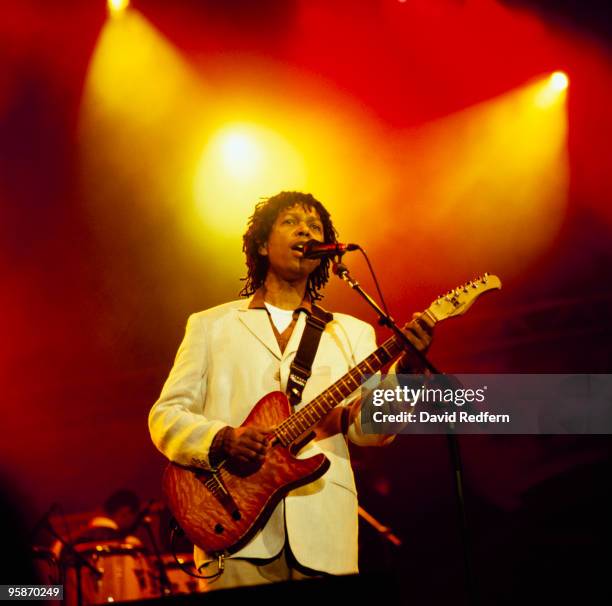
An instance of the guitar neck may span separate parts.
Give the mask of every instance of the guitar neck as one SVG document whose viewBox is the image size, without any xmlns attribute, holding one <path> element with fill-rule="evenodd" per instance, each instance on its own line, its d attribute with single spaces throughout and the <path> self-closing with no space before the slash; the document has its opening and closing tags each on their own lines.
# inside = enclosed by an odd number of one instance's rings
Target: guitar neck
<svg viewBox="0 0 612 606">
<path fill-rule="evenodd" d="M 282 443 L 289 444 L 310 430 L 336 406 L 362 385 L 364 381 L 377 372 L 386 364 L 395 358 L 402 351 L 402 347 L 399 343 L 398 338 L 394 335 L 385 341 L 381 346 L 303 408 L 289 417 L 275 429 L 275 434 Z"/>
</svg>

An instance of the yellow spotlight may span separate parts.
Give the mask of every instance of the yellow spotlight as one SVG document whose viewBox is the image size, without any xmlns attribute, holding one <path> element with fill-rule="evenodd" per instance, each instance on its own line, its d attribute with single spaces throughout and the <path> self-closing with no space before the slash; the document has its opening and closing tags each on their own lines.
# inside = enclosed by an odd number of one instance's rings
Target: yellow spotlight
<svg viewBox="0 0 612 606">
<path fill-rule="evenodd" d="M 129 0 L 109 0 L 107 1 L 109 13 L 113 16 L 118 16 L 126 10 L 129 5 Z"/>
<path fill-rule="evenodd" d="M 550 77 L 549 84 L 550 88 L 558 92 L 565 90 L 568 86 L 569 80 L 567 76 L 564 72 L 560 71 L 555 71 Z"/>
<path fill-rule="evenodd" d="M 567 116 L 564 92 L 556 93 L 548 105 L 537 106 L 536 101 L 543 91 L 550 93 L 549 73 L 535 82 L 421 128 L 417 131 L 407 131 L 402 147 L 398 147 L 397 155 L 403 158 L 407 185 L 415 189 L 401 196 L 410 201 L 410 210 L 418 210 L 419 220 L 410 226 L 410 238 L 414 246 L 431 238 L 431 234 L 444 234 L 429 253 L 429 262 L 440 265 L 447 276 L 460 275 L 489 258 L 504 275 L 519 276 L 550 250 L 564 219 L 569 179 L 567 148 Z M 399 222 L 397 226 L 387 227 L 384 245 L 401 237 L 406 224 Z M 424 269 L 419 279 L 426 283 L 426 273 Z M 392 207 L 386 214 L 394 216 Z M 465 238 L 466 232 L 474 236 Z"/>
<path fill-rule="evenodd" d="M 194 188 L 196 205 L 208 228 L 227 236 L 242 233 L 246 218 L 250 213 L 254 204 L 259 198 L 272 195 L 284 189 L 299 190 L 305 186 L 306 174 L 303 157 L 298 150 L 274 130 L 257 124 L 245 123 L 228 123 L 210 136 L 196 169 Z"/>
<path fill-rule="evenodd" d="M 259 163 L 261 152 L 253 138 L 244 133 L 238 132 L 230 132 L 224 136 L 220 146 L 223 159 L 223 163 L 227 173 L 231 176 L 240 179 L 244 179 L 249 178 L 256 174 Z"/>
<path fill-rule="evenodd" d="M 536 106 L 544 109 L 562 101 L 565 97 L 565 92 L 569 84 L 569 80 L 566 74 L 560 71 L 554 71 L 549 77 L 542 80 L 540 86 L 536 89 L 535 100 Z"/>
</svg>

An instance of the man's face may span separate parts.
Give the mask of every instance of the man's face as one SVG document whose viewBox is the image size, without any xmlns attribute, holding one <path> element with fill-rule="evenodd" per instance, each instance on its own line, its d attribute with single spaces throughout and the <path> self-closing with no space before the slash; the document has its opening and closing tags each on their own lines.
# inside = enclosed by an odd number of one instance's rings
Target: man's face
<svg viewBox="0 0 612 606">
<path fill-rule="evenodd" d="M 320 259 L 305 259 L 301 251 L 295 247 L 312 239 L 324 241 L 323 225 L 318 212 L 312 208 L 306 208 L 298 203 L 281 211 L 273 225 L 266 243 L 260 246 L 259 251 L 261 255 L 268 256 L 269 264 L 269 269 L 283 279 L 293 281 L 308 277 L 320 263 Z"/>
<path fill-rule="evenodd" d="M 126 506 L 122 506 L 112 516 L 115 521 L 119 527 L 121 531 L 127 531 L 134 523 L 138 514 L 138 511 L 133 511 L 130 507 Z"/>
</svg>

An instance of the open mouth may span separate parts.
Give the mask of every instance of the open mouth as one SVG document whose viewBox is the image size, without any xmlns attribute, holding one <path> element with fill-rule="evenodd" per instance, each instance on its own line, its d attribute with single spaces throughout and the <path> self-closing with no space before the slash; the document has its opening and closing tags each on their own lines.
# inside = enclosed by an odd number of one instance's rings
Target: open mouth
<svg viewBox="0 0 612 606">
<path fill-rule="evenodd" d="M 294 245 L 290 248 L 294 251 L 300 253 L 300 256 L 304 255 L 303 254 L 304 249 L 304 245 L 303 243 L 299 243 Z"/>
</svg>

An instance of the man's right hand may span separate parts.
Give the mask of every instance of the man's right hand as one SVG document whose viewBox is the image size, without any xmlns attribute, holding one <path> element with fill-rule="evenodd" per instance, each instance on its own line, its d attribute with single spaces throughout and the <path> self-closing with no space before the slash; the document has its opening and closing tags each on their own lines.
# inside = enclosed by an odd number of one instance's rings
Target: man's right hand
<svg viewBox="0 0 612 606">
<path fill-rule="evenodd" d="M 267 438 L 269 434 L 269 430 L 263 427 L 253 426 L 234 428 L 228 427 L 223 436 L 222 449 L 226 456 L 232 461 L 239 463 L 262 463 L 269 446 Z"/>
</svg>

